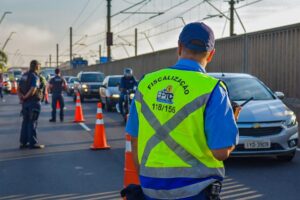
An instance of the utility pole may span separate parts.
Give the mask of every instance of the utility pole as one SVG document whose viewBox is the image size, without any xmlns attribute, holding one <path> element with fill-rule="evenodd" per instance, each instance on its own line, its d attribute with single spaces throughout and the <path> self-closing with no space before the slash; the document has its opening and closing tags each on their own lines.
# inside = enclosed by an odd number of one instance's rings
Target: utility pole
<svg viewBox="0 0 300 200">
<path fill-rule="evenodd" d="M 72 42 L 72 27 L 70 27 L 70 65 L 72 68 L 72 53 L 73 55 L 72 50 L 72 45 L 73 47 Z"/>
<path fill-rule="evenodd" d="M 234 1 L 236 0 L 231 0 L 228 2 L 230 6 L 230 36 L 233 36 L 234 34 L 234 10 L 235 10 L 234 6 L 236 2 Z"/>
<path fill-rule="evenodd" d="M 7 11 L 5 12 L 4 12 L 0 20 L 0 24 L 1 24 L 7 14 L 12 14 L 12 12 L 11 11 Z"/>
<path fill-rule="evenodd" d="M 138 40 L 138 31 L 136 27 L 135 30 L 135 47 L 134 45 L 135 49 L 135 56 L 137 56 Z"/>
<path fill-rule="evenodd" d="M 99 45 L 99 58 L 100 60 L 102 55 L 101 54 L 102 52 L 101 45 Z"/>
<path fill-rule="evenodd" d="M 11 40 L 12 35 L 16 33 L 17 32 L 11 32 L 9 36 L 5 42 L 2 48 L 3 52 L 5 48 L 9 41 L 10 40 Z"/>
<path fill-rule="evenodd" d="M 59 68 L 59 44 L 56 44 L 56 67 Z"/>
<path fill-rule="evenodd" d="M 52 61 L 51 57 L 52 57 L 51 53 L 49 56 L 49 66 L 50 68 L 52 64 L 51 60 Z"/>
<path fill-rule="evenodd" d="M 111 31 L 111 0 L 107 0 L 107 32 L 106 36 L 107 50 L 107 58 L 110 63 L 111 60 L 111 47 L 113 44 L 113 35 Z"/>
</svg>

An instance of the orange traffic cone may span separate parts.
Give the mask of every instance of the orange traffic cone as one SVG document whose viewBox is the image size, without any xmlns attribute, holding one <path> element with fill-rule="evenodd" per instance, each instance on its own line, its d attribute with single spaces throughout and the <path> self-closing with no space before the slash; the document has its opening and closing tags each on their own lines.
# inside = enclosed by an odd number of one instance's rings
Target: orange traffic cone
<svg viewBox="0 0 300 200">
<path fill-rule="evenodd" d="M 102 104 L 100 103 L 98 103 L 97 109 L 96 122 L 94 134 L 94 143 L 89 147 L 93 150 L 110 149 L 110 147 L 107 143 L 105 130 L 103 118 L 102 111 Z"/>
<path fill-rule="evenodd" d="M 60 109 L 60 104 L 58 100 L 56 104 L 56 109 Z"/>
<path fill-rule="evenodd" d="M 13 81 L 12 84 L 11 92 L 9 93 L 13 94 L 17 94 L 17 85 L 16 81 Z"/>
<path fill-rule="evenodd" d="M 134 164 L 133 156 L 131 146 L 131 136 L 127 134 L 126 135 L 126 142 L 125 155 L 125 159 L 124 176 L 124 187 L 126 187 L 130 184 L 135 184 L 139 185 L 139 177 L 136 168 Z"/>
<path fill-rule="evenodd" d="M 80 100 L 80 95 L 78 92 L 76 95 L 76 104 L 75 113 L 74 122 L 83 122 L 85 121 L 83 115 L 82 108 Z"/>
</svg>

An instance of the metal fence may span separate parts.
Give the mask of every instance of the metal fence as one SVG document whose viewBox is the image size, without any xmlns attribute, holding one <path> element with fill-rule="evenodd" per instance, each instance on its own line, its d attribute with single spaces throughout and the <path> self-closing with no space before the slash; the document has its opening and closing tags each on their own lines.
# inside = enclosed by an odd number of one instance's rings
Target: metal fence
<svg viewBox="0 0 300 200">
<path fill-rule="evenodd" d="M 296 24 L 247 34 L 227 38 L 216 40 L 216 54 L 212 63 L 209 64 L 208 71 L 221 72 L 243 72 L 255 75 L 268 85 L 272 90 L 284 92 L 288 97 L 300 98 L 300 91 L 297 86 L 300 85 L 300 24 Z M 139 79 L 144 74 L 162 68 L 173 65 L 177 61 L 176 48 L 161 51 L 121 60 L 109 63 L 90 66 L 81 70 L 91 71 L 96 70 L 102 71 L 106 74 L 121 74 L 124 67 L 133 67 L 135 74 Z M 65 74 L 74 74 L 79 73 L 80 69 L 74 70 L 66 70 Z"/>
</svg>

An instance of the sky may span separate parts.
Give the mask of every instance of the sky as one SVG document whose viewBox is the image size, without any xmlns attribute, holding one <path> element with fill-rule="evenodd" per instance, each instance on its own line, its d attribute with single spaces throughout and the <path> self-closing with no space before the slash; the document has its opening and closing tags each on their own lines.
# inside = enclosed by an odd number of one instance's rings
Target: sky
<svg viewBox="0 0 300 200">
<path fill-rule="evenodd" d="M 56 43 L 60 48 L 59 61 L 64 62 L 69 60 L 69 28 L 73 26 L 73 57 L 80 56 L 88 60 L 90 64 L 94 64 L 99 56 L 99 45 L 101 45 L 101 55 L 106 56 L 105 36 L 106 28 L 106 0 L 0 0 L 0 18 L 5 11 L 11 11 L 13 14 L 6 15 L 0 26 L 0 45 L 1 49 L 11 32 L 15 32 L 5 47 L 5 52 L 9 55 L 9 66 L 28 66 L 31 59 L 38 59 L 44 66 L 49 65 L 49 55 L 51 54 L 52 65 L 55 66 L 56 56 Z M 138 54 L 142 54 L 169 48 L 176 47 L 179 33 L 186 22 L 202 21 L 209 25 L 214 31 L 216 38 L 229 37 L 229 21 L 224 17 L 216 17 L 204 19 L 208 16 L 220 14 L 212 6 L 201 0 L 112 0 L 112 15 L 139 2 L 142 3 L 126 11 L 129 12 L 142 12 L 142 14 L 121 13 L 114 16 L 111 20 L 114 37 L 114 45 L 112 49 L 112 56 L 114 60 L 134 56 L 134 29 L 138 28 Z M 300 23 L 300 0 L 241 0 L 236 4 L 237 12 L 247 32 L 252 32 L 291 24 Z M 227 0 L 209 0 L 217 9 L 228 15 L 229 6 Z M 235 34 L 245 33 L 235 15 Z M 150 44 L 145 36 L 149 37 Z"/>
</svg>

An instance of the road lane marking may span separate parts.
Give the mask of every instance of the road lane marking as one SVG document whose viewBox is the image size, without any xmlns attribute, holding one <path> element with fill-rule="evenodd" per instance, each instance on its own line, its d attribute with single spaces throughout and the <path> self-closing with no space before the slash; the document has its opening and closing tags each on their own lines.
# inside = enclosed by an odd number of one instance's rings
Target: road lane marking
<svg viewBox="0 0 300 200">
<path fill-rule="evenodd" d="M 83 129 L 85 129 L 86 131 L 90 131 L 92 130 L 83 123 L 79 123 Z"/>
<path fill-rule="evenodd" d="M 223 195 L 231 193 L 243 191 L 251 189 L 247 187 L 243 187 L 245 188 L 240 188 L 226 191 L 222 192 L 222 196 Z"/>
<path fill-rule="evenodd" d="M 229 199 L 237 197 L 242 196 L 248 195 L 256 193 L 256 191 L 249 191 L 247 192 L 239 193 L 235 194 L 222 196 L 222 199 Z"/>
<path fill-rule="evenodd" d="M 245 200 L 256 199 L 264 195 L 260 194 L 259 193 L 259 192 L 241 183 L 230 177 L 226 177 L 223 182 L 223 185 L 221 195 L 221 199 L 236 200 Z"/>
<path fill-rule="evenodd" d="M 97 193 L 89 194 L 74 194 L 76 193 L 70 194 L 60 194 L 56 195 L 46 194 L 38 194 L 27 196 L 29 195 L 12 195 L 1 197 L 0 196 L 0 200 L 13 200 L 11 199 L 18 200 L 79 200 L 83 199 L 88 200 L 98 200 L 102 199 L 119 200 L 121 199 L 119 191 L 110 191 L 108 192 Z"/>
<path fill-rule="evenodd" d="M 238 198 L 234 200 L 247 200 L 254 199 L 264 196 L 261 194 L 256 194 L 258 195 L 246 196 L 248 197 Z"/>
<path fill-rule="evenodd" d="M 38 199 L 42 197 L 46 197 L 50 195 L 48 194 L 36 194 L 38 195 L 27 196 L 19 198 L 14 198 L 14 200 L 32 200 L 34 198 L 38 198 Z"/>
<path fill-rule="evenodd" d="M 22 196 L 23 195 L 10 195 L 8 196 L 0 197 L 0 200 L 5 200 L 14 198 Z"/>
</svg>

